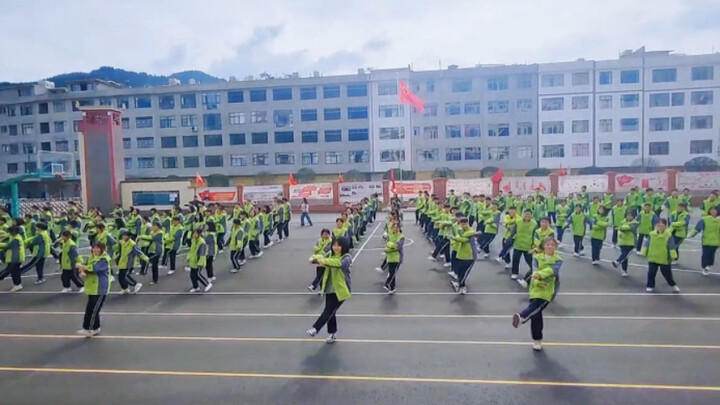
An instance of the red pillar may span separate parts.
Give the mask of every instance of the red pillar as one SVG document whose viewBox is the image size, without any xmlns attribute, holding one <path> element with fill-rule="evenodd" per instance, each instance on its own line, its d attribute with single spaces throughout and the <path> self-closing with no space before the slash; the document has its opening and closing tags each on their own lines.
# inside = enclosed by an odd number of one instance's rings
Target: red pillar
<svg viewBox="0 0 720 405">
<path fill-rule="evenodd" d="M 555 172 L 554 172 L 549 174 L 550 184 L 550 192 L 560 193 L 559 192 L 559 179 L 560 179 L 557 173 Z"/>
<path fill-rule="evenodd" d="M 241 185 L 236 185 L 238 200 L 238 202 L 242 203 L 244 201 L 244 197 L 243 193 L 244 191 L 244 187 Z"/>
<path fill-rule="evenodd" d="M 449 190 L 447 190 L 447 179 L 443 178 L 439 178 L 437 179 L 433 179 L 433 186 L 434 194 L 442 201 L 446 200 L 448 193 L 449 195 Z"/>
<path fill-rule="evenodd" d="M 387 205 L 389 202 L 391 196 L 390 189 L 390 182 L 387 180 L 383 180 L 383 196 L 382 201 L 383 205 Z"/>
<path fill-rule="evenodd" d="M 615 180 L 618 173 L 616 172 L 609 172 L 607 173 L 608 181 L 608 191 L 611 193 L 615 193 L 615 188 L 616 182 Z"/>
<path fill-rule="evenodd" d="M 668 186 L 666 191 L 670 191 L 677 188 L 677 176 L 678 170 L 676 169 L 671 169 L 673 168 L 665 170 L 665 172 L 668 177 Z"/>
</svg>

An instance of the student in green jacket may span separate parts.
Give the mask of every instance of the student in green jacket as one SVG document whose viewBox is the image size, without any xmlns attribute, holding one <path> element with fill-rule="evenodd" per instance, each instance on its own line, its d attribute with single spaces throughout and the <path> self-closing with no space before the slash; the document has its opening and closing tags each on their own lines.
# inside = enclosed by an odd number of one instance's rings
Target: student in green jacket
<svg viewBox="0 0 720 405">
<path fill-rule="evenodd" d="M 610 211 L 610 216 L 612 221 L 613 233 L 612 231 L 611 241 L 614 247 L 616 247 L 618 243 L 618 238 L 619 228 L 622 224 L 626 217 L 626 213 L 628 212 L 628 208 L 626 204 L 625 205 L 622 198 L 617 198 L 615 204 Z"/>
<path fill-rule="evenodd" d="M 596 217 L 598 214 L 598 209 L 603 206 L 599 196 L 595 196 L 590 204 L 589 209 L 589 217 L 592 218 Z"/>
<path fill-rule="evenodd" d="M 469 220 L 465 216 L 458 219 L 459 231 L 451 236 L 451 240 L 456 244 L 455 263 L 454 271 L 457 276 L 457 281 L 451 279 L 451 284 L 457 293 L 464 295 L 467 293 L 466 280 L 477 258 L 477 252 L 476 239 L 478 232 L 472 229 L 469 225 Z"/>
<path fill-rule="evenodd" d="M 232 219 L 232 226 L 230 230 L 230 237 L 228 241 L 228 246 L 230 250 L 230 258 L 232 269 L 230 269 L 230 273 L 237 273 L 245 263 L 243 242 L 244 238 L 244 231 L 240 217 Z"/>
<path fill-rule="evenodd" d="M 203 268 L 206 266 L 207 254 L 207 244 L 201 229 L 197 229 L 192 232 L 190 249 L 188 252 L 187 261 L 190 268 L 190 276 L 192 287 L 189 292 L 194 293 L 199 291 L 199 284 L 203 284 L 205 292 L 209 291 L 214 285 L 201 273 Z"/>
<path fill-rule="evenodd" d="M 85 264 L 78 263 L 77 266 L 80 275 L 85 281 L 85 287 L 84 291 L 88 298 L 82 328 L 77 333 L 88 337 L 97 336 L 100 332 L 100 311 L 109 292 L 112 279 L 109 274 L 112 260 L 105 251 L 105 246 L 101 243 L 96 243 L 92 248 L 92 253 Z"/>
<path fill-rule="evenodd" d="M 657 224 L 656 229 L 651 232 L 648 237 L 643 246 L 643 254 L 648 258 L 648 271 L 646 289 L 647 292 L 654 292 L 656 273 L 660 270 L 668 285 L 672 287 L 674 293 L 678 293 L 680 290 L 673 278 L 671 267 L 671 262 L 677 258 L 676 248 L 670 231 L 667 227 L 667 219 L 660 219 Z"/>
<path fill-rule="evenodd" d="M 329 229 L 326 228 L 321 230 L 320 238 L 318 240 L 313 250 L 313 255 L 323 255 L 329 251 L 332 243 L 331 233 Z M 316 266 L 316 276 L 314 279 L 307 287 L 308 291 L 314 292 L 318 287 L 325 269 L 320 266 Z"/>
<path fill-rule="evenodd" d="M 556 191 L 553 191 L 547 196 L 546 203 L 547 214 L 552 226 L 557 223 L 557 210 L 556 208 L 558 200 Z"/>
<path fill-rule="evenodd" d="M 665 199 L 664 206 L 667 211 L 668 217 L 678 210 L 678 207 L 681 202 L 684 202 L 679 195 L 677 189 L 673 189 L 670 195 Z M 687 209 L 687 204 L 686 207 Z"/>
<path fill-rule="evenodd" d="M 351 278 L 350 267 L 352 263 L 352 259 L 349 253 L 350 247 L 349 240 L 344 238 L 334 240 L 331 246 L 331 251 L 323 255 L 319 254 L 311 257 L 311 263 L 325 268 L 322 279 L 320 290 L 325 297 L 325 307 L 323 311 L 311 328 L 306 333 L 313 338 L 327 323 L 327 330 L 329 335 L 325 342 L 332 344 L 336 341 L 337 325 L 336 314 L 339 308 L 347 299 L 351 297 Z"/>
<path fill-rule="evenodd" d="M 532 211 L 526 210 L 523 214 L 522 220 L 516 222 L 510 234 L 513 239 L 513 249 L 512 262 L 511 279 L 516 280 L 523 288 L 527 288 L 527 284 L 524 279 L 518 277 L 520 261 L 521 257 L 524 258 L 529 267 L 532 268 L 532 255 L 531 253 L 533 241 L 533 233 L 538 223 L 532 219 Z"/>
<path fill-rule="evenodd" d="M 555 297 L 558 291 L 560 283 L 559 276 L 563 261 L 560 255 L 556 252 L 557 242 L 552 238 L 548 238 L 543 241 L 543 252 L 534 255 L 533 260 L 531 279 L 529 289 L 530 302 L 528 306 L 520 312 L 513 315 L 512 324 L 516 329 L 521 323 L 531 322 L 531 336 L 533 340 L 533 350 L 538 351 L 542 350 L 543 330 L 543 311 Z"/>
<path fill-rule="evenodd" d="M 403 250 L 405 238 L 401 230 L 399 222 L 394 222 L 388 235 L 388 239 L 385 245 L 384 250 L 387 262 L 388 274 L 385 282 L 383 288 L 389 295 L 393 295 L 396 291 L 396 280 L 397 272 L 403 261 L 404 255 Z"/>
<path fill-rule="evenodd" d="M 23 289 L 22 283 L 21 270 L 22 263 L 25 261 L 25 240 L 18 226 L 11 226 L 8 230 L 8 237 L 6 241 L 0 243 L 0 251 L 4 251 L 4 261 L 7 267 L 0 273 L 0 281 L 9 275 L 12 277 L 13 286 L 9 292 L 15 292 Z"/>
<path fill-rule="evenodd" d="M 533 254 L 541 252 L 543 248 L 542 243 L 546 238 L 555 236 L 553 229 L 550 226 L 550 220 L 547 216 L 540 219 L 540 224 L 538 228 L 536 228 L 533 234 Z"/>
<path fill-rule="evenodd" d="M 66 230 L 62 232 L 59 240 L 62 244 L 60 257 L 61 279 L 63 287 L 60 293 L 68 293 L 72 291 L 71 286 L 71 282 L 75 284 L 80 293 L 84 292 L 84 286 L 77 274 L 77 270 L 76 266 L 79 256 L 76 243 L 72 240 L 72 234 L 70 230 Z"/>
<path fill-rule="evenodd" d="M 690 217 L 685 203 L 678 203 L 676 210 L 669 213 L 669 219 L 670 227 L 676 247 L 677 254 L 677 258 L 679 258 L 679 250 L 680 246 L 687 236 L 688 232 Z"/>
<path fill-rule="evenodd" d="M 44 266 L 46 258 L 51 257 L 51 247 L 52 243 L 49 236 L 47 224 L 43 222 L 35 224 L 36 231 L 35 235 L 30 238 L 26 239 L 25 243 L 27 246 L 32 248 L 33 258 L 26 264 L 21 267 L 21 273 L 23 274 L 35 266 L 37 277 L 35 284 L 41 284 L 45 282 L 44 273 Z"/>
<path fill-rule="evenodd" d="M 587 228 L 592 226 L 590 219 L 584 211 L 583 207 L 575 204 L 574 211 L 569 218 L 566 227 L 570 227 L 572 229 L 574 245 L 574 251 L 573 256 L 578 257 L 584 255 L 584 250 L 583 241 Z"/>
<path fill-rule="evenodd" d="M 163 254 L 161 262 L 162 264 L 161 268 L 167 268 L 168 262 L 169 260 L 169 266 L 168 275 L 174 274 L 176 270 L 176 259 L 180 246 L 182 240 L 183 230 L 179 217 L 173 217 L 168 231 L 163 234 Z"/>
<path fill-rule="evenodd" d="M 556 208 L 556 213 L 557 217 L 554 223 L 555 224 L 557 241 L 558 241 L 558 246 L 562 246 L 563 234 L 567 224 L 567 220 L 569 216 L 572 212 L 571 208 L 567 204 L 566 199 L 559 199 Z"/>
<path fill-rule="evenodd" d="M 720 211 L 720 200 L 718 197 L 718 192 L 716 191 L 712 191 L 714 192 L 711 192 L 708 198 L 704 200 L 702 204 L 703 210 L 703 215 L 707 215 L 708 214 L 710 209 L 714 207 L 719 209 Z"/>
<path fill-rule="evenodd" d="M 718 217 L 718 207 L 710 207 L 708 215 L 704 215 L 697 223 L 695 228 L 689 236 L 691 238 L 701 232 L 703 233 L 701 241 L 702 245 L 701 264 L 703 276 L 709 276 L 710 267 L 714 265 L 716 252 L 720 244 L 720 217 Z"/>
<path fill-rule="evenodd" d="M 643 245 L 643 239 L 649 235 L 653 230 L 658 222 L 658 216 L 652 211 L 652 207 L 651 203 L 647 202 L 643 204 L 643 208 L 638 217 L 638 234 L 636 246 L 637 253 L 641 253 L 641 249 Z"/>
<path fill-rule="evenodd" d="M 149 260 L 139 249 L 134 240 L 131 239 L 128 231 L 122 231 L 115 259 L 119 270 L 118 280 L 121 288 L 120 295 L 131 293 L 137 293 L 142 287 L 142 283 L 138 283 L 132 276 L 132 271 L 134 267 L 136 257 L 145 262 Z M 129 287 L 133 287 L 132 291 Z"/>
<path fill-rule="evenodd" d="M 625 214 L 625 218 L 617 227 L 617 243 L 620 249 L 620 254 L 618 258 L 611 263 L 617 269 L 620 265 L 622 270 L 621 275 L 623 277 L 628 277 L 628 258 L 630 253 L 632 252 L 636 245 L 636 238 L 638 223 L 635 219 L 635 213 L 631 210 L 627 210 Z"/>
<path fill-rule="evenodd" d="M 591 240 L 591 255 L 592 265 L 598 265 L 600 262 L 600 256 L 604 241 L 606 237 L 606 230 L 609 224 L 605 214 L 605 207 L 601 205 L 598 208 L 595 217 L 591 217 L 592 224 L 590 232 Z"/>
<path fill-rule="evenodd" d="M 502 214 L 496 202 L 491 202 L 490 209 L 484 219 L 484 224 L 483 228 L 484 230 L 477 239 L 478 253 L 482 250 L 484 258 L 488 258 L 490 252 L 489 248 L 498 233 Z"/>
<path fill-rule="evenodd" d="M 692 206 L 692 197 L 688 188 L 684 188 L 682 192 L 682 194 L 680 194 L 680 198 L 682 202 L 685 202 L 688 209 L 688 211 L 690 211 Z"/>
</svg>

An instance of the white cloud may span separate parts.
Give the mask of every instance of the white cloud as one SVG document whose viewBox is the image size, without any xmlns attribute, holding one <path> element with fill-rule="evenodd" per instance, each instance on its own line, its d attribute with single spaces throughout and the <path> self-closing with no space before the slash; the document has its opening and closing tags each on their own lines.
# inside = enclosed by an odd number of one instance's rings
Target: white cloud
<svg viewBox="0 0 720 405">
<path fill-rule="evenodd" d="M 716 1 L 650 0 L 546 0 L 449 0 L 443 1 L 327 0 L 223 1 L 166 0 L 156 1 L 129 0 L 122 2 L 79 0 L 70 2 L 5 0 L 0 18 L 0 63 L 1 81 L 27 81 L 71 71 L 86 71 L 105 65 L 160 74 L 190 69 L 200 69 L 220 76 L 257 74 L 263 71 L 278 74 L 296 71 L 307 74 L 316 69 L 326 74 L 354 72 L 357 67 L 400 67 L 411 63 L 415 69 L 434 69 L 439 63 L 471 66 L 477 63 L 525 63 L 572 60 L 582 57 L 589 59 L 615 58 L 620 50 L 647 45 L 648 49 L 670 49 L 686 53 L 706 53 L 720 46 L 720 6 Z"/>
</svg>

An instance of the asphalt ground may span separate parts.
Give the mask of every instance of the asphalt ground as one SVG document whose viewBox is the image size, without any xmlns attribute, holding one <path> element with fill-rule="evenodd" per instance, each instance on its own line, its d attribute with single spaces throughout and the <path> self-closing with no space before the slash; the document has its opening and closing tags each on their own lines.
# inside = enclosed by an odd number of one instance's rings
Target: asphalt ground
<svg viewBox="0 0 720 405">
<path fill-rule="evenodd" d="M 159 285 L 148 286 L 149 277 L 137 277 L 145 286 L 138 294 L 119 296 L 116 282 L 102 312 L 102 335 L 91 340 L 77 336 L 86 300 L 81 294 L 62 294 L 57 265 L 47 263 L 48 282 L 35 287 L 32 271 L 26 275 L 23 292 L 0 295 L 0 403 L 63 405 L 101 401 L 106 404 L 387 404 L 471 403 L 476 404 L 639 404 L 720 404 L 720 273 L 703 278 L 699 272 L 699 243 L 691 240 L 684 243 L 674 274 L 682 292 L 675 295 L 658 274 L 656 293 L 645 293 L 646 266 L 642 257 L 631 257 L 630 278 L 623 278 L 609 263 L 619 252 L 606 245 L 600 266 L 591 266 L 588 259 L 565 254 L 561 292 L 546 310 L 544 351 L 532 352 L 528 324 L 517 330 L 510 325 L 511 315 L 527 305 L 527 294 L 493 258 L 477 261 L 468 278 L 469 295 L 459 296 L 452 289 L 445 268 L 426 259 L 431 248 L 407 213 L 405 261 L 398 274 L 398 294 L 388 297 L 382 289 L 383 277 L 373 269 L 382 262 L 382 226 L 379 221 L 369 226 L 368 233 L 353 252 L 353 296 L 338 310 L 339 340 L 333 345 L 326 344 L 324 331 L 313 339 L 304 334 L 323 308 L 323 298 L 304 289 L 314 276 L 314 267 L 306 262 L 322 227 L 333 227 L 334 215 L 314 215 L 315 226 L 302 228 L 295 217 L 289 241 L 269 248 L 261 259 L 249 260 L 240 273 L 230 274 L 227 253 L 216 260 L 217 283 L 209 293 L 190 294 L 189 274 L 182 270 L 184 257 L 179 260 L 177 273 L 169 277 L 162 269 Z M 569 233 L 561 251 L 570 252 Z M 496 240 L 491 249 L 496 255 L 500 243 Z"/>
</svg>

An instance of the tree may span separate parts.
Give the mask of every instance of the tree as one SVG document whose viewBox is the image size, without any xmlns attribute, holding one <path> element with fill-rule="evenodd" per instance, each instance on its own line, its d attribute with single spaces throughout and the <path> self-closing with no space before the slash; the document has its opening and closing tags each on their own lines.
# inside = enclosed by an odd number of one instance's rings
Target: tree
<svg viewBox="0 0 720 405">
<path fill-rule="evenodd" d="M 230 180 L 228 176 L 221 174 L 212 174 L 207 177 L 206 186 L 209 187 L 228 187 L 230 183 Z"/>
<path fill-rule="evenodd" d="M 357 182 L 368 181 L 369 179 L 369 175 L 365 173 L 362 173 L 354 169 L 347 171 L 343 176 L 343 180 L 347 182 Z"/>
<path fill-rule="evenodd" d="M 274 178 L 275 178 L 273 174 L 267 171 L 262 171 L 257 173 L 254 177 L 255 183 L 257 185 L 270 185 L 274 184 Z"/>
<path fill-rule="evenodd" d="M 541 177 L 548 176 L 551 172 L 549 169 L 545 168 L 536 168 L 528 171 L 525 175 L 525 176 L 530 177 Z"/>
<path fill-rule="evenodd" d="M 718 163 L 716 160 L 706 157 L 698 157 L 687 161 L 684 165 L 684 170 L 691 172 L 716 171 L 718 170 Z"/>
<path fill-rule="evenodd" d="M 594 175 L 605 174 L 605 169 L 594 166 L 588 166 L 590 167 L 586 167 L 579 169 L 578 174 L 583 175 Z"/>
<path fill-rule="evenodd" d="M 395 179 L 396 181 L 407 180 L 416 180 L 416 173 L 413 171 L 408 171 L 402 170 L 395 168 L 397 169 L 391 169 L 394 173 Z M 389 170 L 383 174 L 383 180 L 390 180 L 390 170 Z"/>
<path fill-rule="evenodd" d="M 432 178 L 442 178 L 451 179 L 455 178 L 455 172 L 451 169 L 447 167 L 439 167 L 434 170 L 432 174 Z"/>
<path fill-rule="evenodd" d="M 312 183 L 315 179 L 316 174 L 315 171 L 309 168 L 304 167 L 300 169 L 299 169 L 295 175 L 294 176 L 295 180 L 299 183 Z"/>
<path fill-rule="evenodd" d="M 492 166 L 487 166 L 480 170 L 480 177 L 482 178 L 486 178 L 490 177 L 496 173 L 499 169 L 498 167 Z"/>
</svg>

